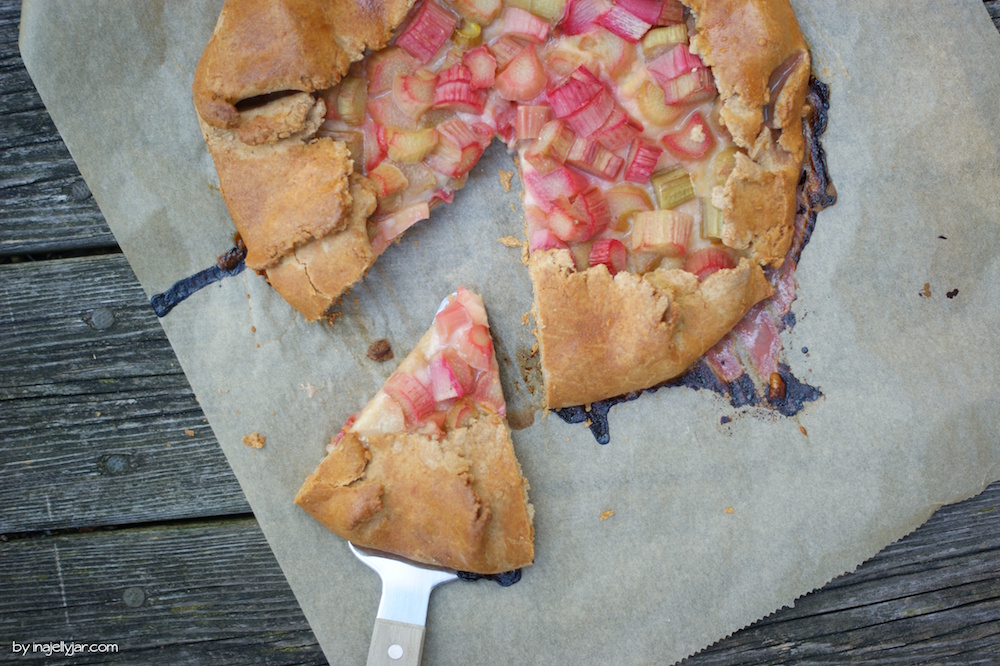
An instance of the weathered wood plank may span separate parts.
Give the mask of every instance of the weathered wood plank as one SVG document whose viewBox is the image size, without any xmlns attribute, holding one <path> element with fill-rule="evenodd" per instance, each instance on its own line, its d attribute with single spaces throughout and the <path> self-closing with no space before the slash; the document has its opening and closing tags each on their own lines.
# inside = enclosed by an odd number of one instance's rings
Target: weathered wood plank
<svg viewBox="0 0 1000 666">
<path fill-rule="evenodd" d="M 9 661 L 12 640 L 20 643 L 54 641 L 117 643 L 119 651 L 113 660 L 119 663 L 198 663 L 265 664 L 325 663 L 313 635 L 258 527 L 251 518 L 217 523 L 186 524 L 16 540 L 0 544 L 0 641 L 0 660 Z M 41 653 L 30 656 L 33 662 L 85 664 L 108 662 L 109 655 L 78 655 L 71 659 L 45 660 Z"/>
<path fill-rule="evenodd" d="M 23 65 L 17 46 L 20 0 L 1 0 L 0 5 L 0 117 L 4 118 L 0 126 L 0 199 L 0 257 L 16 255 L 36 255 L 73 250 L 116 247 L 116 242 L 71 157 L 50 119 Z"/>
<path fill-rule="evenodd" d="M 0 406 L 3 424 L 0 472 L 0 534 L 103 525 L 121 525 L 171 519 L 249 513 L 249 508 L 151 308 L 122 255 L 106 256 L 0 266 Z"/>
<path fill-rule="evenodd" d="M 866 663 L 907 664 L 951 657 L 962 663 L 995 663 L 1000 645 L 1000 521 L 1000 483 L 995 483 L 974 499 L 939 510 L 925 525 L 877 555 L 853 573 L 836 579 L 823 588 L 796 601 L 793 607 L 783 609 L 684 662 L 691 666 L 705 666 L 740 663 L 766 664 L 836 662 L 861 659 Z"/>
<path fill-rule="evenodd" d="M 119 643 L 121 662 L 201 663 L 225 658 L 227 663 L 323 663 L 315 642 L 256 525 L 247 518 L 215 522 L 159 526 L 15 540 L 0 544 L 0 559 L 6 575 L 0 580 L 0 638 L 10 641 L 81 639 Z M 1000 562 L 1000 484 L 995 484 L 981 496 L 939 512 L 928 524 L 847 576 L 684 662 L 692 666 L 729 664 L 840 663 L 859 660 L 877 665 L 928 662 L 992 663 L 1000 643 L 1000 592 L 995 573 Z M 976 533 L 988 537 L 977 545 Z"/>
</svg>

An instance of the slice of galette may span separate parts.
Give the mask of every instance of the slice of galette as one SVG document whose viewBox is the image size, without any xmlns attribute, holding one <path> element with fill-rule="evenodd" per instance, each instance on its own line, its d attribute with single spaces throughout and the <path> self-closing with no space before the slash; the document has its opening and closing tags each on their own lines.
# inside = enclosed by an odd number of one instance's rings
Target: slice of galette
<svg viewBox="0 0 1000 666">
<path fill-rule="evenodd" d="M 486 314 L 481 297 L 460 287 L 436 315 L 432 326 L 366 406 L 349 420 L 328 445 L 328 454 L 300 489 L 294 501 L 332 531 L 356 544 L 400 555 L 412 560 L 480 574 L 504 573 L 533 563 L 533 509 L 527 498 L 528 484 L 521 473 L 505 418 L 505 404 Z"/>
</svg>

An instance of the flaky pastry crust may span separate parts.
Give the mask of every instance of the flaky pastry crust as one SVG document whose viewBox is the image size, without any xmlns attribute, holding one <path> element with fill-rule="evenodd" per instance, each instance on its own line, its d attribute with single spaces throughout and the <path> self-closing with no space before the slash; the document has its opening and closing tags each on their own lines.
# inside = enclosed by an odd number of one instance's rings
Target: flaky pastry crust
<svg viewBox="0 0 1000 666">
<path fill-rule="evenodd" d="M 700 283 L 695 275 L 681 270 L 656 270 L 641 276 L 622 272 L 612 277 L 604 265 L 577 272 L 571 255 L 566 249 L 536 252 L 528 262 L 535 289 L 534 313 L 547 405 L 550 409 L 584 404 L 654 386 L 679 375 L 735 326 L 753 305 L 774 293 L 760 266 L 744 258 L 736 268 L 717 271 Z"/>
<path fill-rule="evenodd" d="M 722 102 L 720 118 L 738 147 L 747 153 L 738 155 L 736 166 L 724 186 L 713 193 L 713 202 L 724 214 L 723 242 L 734 249 L 747 250 L 749 258 L 761 264 L 779 268 L 791 244 L 796 206 L 796 191 L 804 156 L 803 121 L 804 105 L 811 69 L 810 55 L 789 0 L 681 0 L 694 12 L 696 33 L 691 40 L 691 50 L 711 67 Z"/>
<path fill-rule="evenodd" d="M 355 167 L 344 142 L 315 136 L 326 110 L 323 101 L 311 94 L 335 85 L 368 48 L 381 49 L 415 1 L 359 2 L 352 0 L 227 0 L 196 69 L 192 90 L 203 133 L 217 169 L 222 193 L 247 250 L 246 266 L 266 274 L 272 285 L 310 320 L 322 316 L 349 286 L 362 277 L 374 259 L 366 234 L 359 234 L 358 218 L 367 218 L 375 209 L 373 189 L 364 177 L 352 175 Z"/>
<path fill-rule="evenodd" d="M 532 510 L 526 499 L 527 482 L 523 479 L 507 426 L 499 415 L 481 416 L 469 426 L 449 432 L 441 440 L 414 433 L 369 433 L 363 436 L 349 429 L 300 489 L 294 501 L 332 531 L 355 544 L 401 555 L 416 561 L 481 574 L 501 573 L 532 564 L 534 556 Z"/>
</svg>

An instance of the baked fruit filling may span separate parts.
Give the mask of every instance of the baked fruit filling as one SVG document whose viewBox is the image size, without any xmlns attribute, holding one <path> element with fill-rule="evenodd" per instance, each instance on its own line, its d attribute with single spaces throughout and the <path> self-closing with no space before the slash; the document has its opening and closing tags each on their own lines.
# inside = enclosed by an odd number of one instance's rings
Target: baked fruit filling
<svg viewBox="0 0 1000 666">
<path fill-rule="evenodd" d="M 792 244 L 804 150 L 803 123 L 810 57 L 788 0 L 408 0 L 381 3 L 229 0 L 195 74 L 194 99 L 228 207 L 248 248 L 246 264 L 261 273 L 306 319 L 320 318 L 393 242 L 441 203 L 450 201 L 495 136 L 516 152 L 524 194 L 525 236 L 535 297 L 533 308 L 547 408 L 581 405 L 660 384 L 683 373 L 775 289 L 775 277 Z M 261 26 L 266 26 L 276 50 L 262 49 Z"/>
<path fill-rule="evenodd" d="M 481 574 L 497 574 L 529 565 L 533 560 L 533 509 L 527 498 L 528 483 L 522 476 L 504 415 L 505 405 L 485 309 L 479 296 L 460 287 L 442 306 L 429 330 L 364 408 L 350 419 L 329 444 L 327 456 L 302 485 L 294 501 L 331 530 L 356 544 L 401 555 L 413 560 Z"/>
<path fill-rule="evenodd" d="M 494 415 L 505 416 L 506 408 L 485 310 L 481 299 L 461 286 L 442 306 L 424 340 L 397 369 L 368 405 L 350 420 L 345 428 L 364 436 L 376 433 L 410 432 L 437 438 L 456 429 L 466 427 L 481 416 Z"/>
<path fill-rule="evenodd" d="M 565 2 L 457 2 L 452 8 L 435 0 L 426 0 L 414 9 L 390 46 L 355 65 L 338 85 L 319 93 L 326 104 L 325 119 L 317 134 L 344 141 L 357 170 L 375 181 L 378 206 L 368 222 L 368 235 L 376 256 L 440 202 L 450 200 L 493 137 L 498 135 L 518 154 L 525 194 L 526 233 L 531 252 L 568 248 L 578 270 L 602 264 L 613 274 L 623 271 L 642 274 L 662 266 L 687 270 L 703 279 L 718 269 L 733 268 L 746 251 L 722 244 L 723 215 L 712 199 L 716 188 L 722 188 L 734 166 L 737 149 L 719 116 L 721 105 L 709 67 L 690 50 L 689 34 L 695 30 L 692 16 L 678 0 L 608 3 L 580 0 Z"/>
</svg>

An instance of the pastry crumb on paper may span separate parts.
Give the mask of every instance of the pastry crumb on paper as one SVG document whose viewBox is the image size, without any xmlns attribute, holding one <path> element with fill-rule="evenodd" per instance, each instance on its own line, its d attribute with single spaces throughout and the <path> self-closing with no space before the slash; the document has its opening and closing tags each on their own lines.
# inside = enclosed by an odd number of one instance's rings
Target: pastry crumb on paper
<svg viewBox="0 0 1000 666">
<path fill-rule="evenodd" d="M 243 444 L 248 447 L 254 449 L 259 449 L 264 447 L 266 443 L 266 437 L 256 432 L 243 436 L 242 440 Z"/>
<path fill-rule="evenodd" d="M 498 173 L 500 181 L 505 193 L 510 193 L 511 187 L 512 179 L 514 175 L 513 171 L 506 170 L 500 169 Z"/>
<path fill-rule="evenodd" d="M 522 242 L 514 236 L 505 236 L 497 239 L 499 243 L 507 247 L 514 248 L 518 248 L 522 246 Z"/>
<path fill-rule="evenodd" d="M 600 515 L 600 520 L 604 521 L 613 516 L 615 512 L 614 510 L 604 510 Z"/>
</svg>

